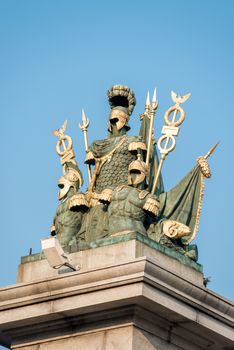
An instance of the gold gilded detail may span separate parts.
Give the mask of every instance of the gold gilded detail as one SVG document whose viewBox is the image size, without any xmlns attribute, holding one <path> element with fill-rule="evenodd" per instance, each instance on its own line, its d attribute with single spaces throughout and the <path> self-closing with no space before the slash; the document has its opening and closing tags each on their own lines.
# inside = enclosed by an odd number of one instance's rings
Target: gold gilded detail
<svg viewBox="0 0 234 350">
<path fill-rule="evenodd" d="M 158 215 L 159 211 L 159 201 L 156 199 L 149 197 L 146 201 L 143 207 L 143 209 L 154 214 L 154 215 Z"/>
<path fill-rule="evenodd" d="M 142 183 L 146 178 L 146 183 L 148 183 L 148 177 L 149 173 L 148 171 L 148 167 L 146 163 L 142 161 L 140 154 L 138 154 L 137 157 L 137 159 L 131 162 L 128 169 L 128 185 L 136 185 Z M 132 178 L 131 173 L 135 173 L 136 175 L 134 181 Z"/>
<path fill-rule="evenodd" d="M 201 215 L 202 205 L 204 194 L 204 186 L 205 186 L 204 182 L 205 177 L 208 178 L 212 175 L 210 171 L 209 166 L 206 160 L 214 151 L 218 145 L 220 143 L 216 143 L 203 157 L 199 157 L 197 161 L 198 161 L 198 165 L 201 171 L 201 179 L 199 197 L 198 202 L 198 206 L 195 223 L 194 229 L 192 234 L 186 242 L 184 240 L 183 244 L 188 244 L 192 242 L 195 237 L 199 227 L 200 217 Z M 199 158 L 200 160 L 200 165 L 199 162 Z M 204 169 L 201 168 L 203 167 Z M 208 176 L 205 175 L 210 175 Z"/>
<path fill-rule="evenodd" d="M 112 199 L 112 196 L 113 190 L 106 188 L 108 189 L 104 189 L 100 194 L 99 197 L 99 201 L 103 203 L 110 203 Z"/>
<path fill-rule="evenodd" d="M 75 154 L 73 149 L 69 149 L 71 150 L 66 150 L 65 154 L 60 156 L 60 161 L 63 166 L 66 162 L 71 162 L 75 165 L 76 163 L 74 159 L 75 158 Z"/>
<path fill-rule="evenodd" d="M 76 194 L 72 196 L 69 200 L 69 209 L 74 210 L 75 210 L 79 207 L 87 207 L 88 209 L 89 205 L 88 202 L 86 198 L 85 194 L 81 193 L 76 193 Z"/>
<path fill-rule="evenodd" d="M 130 116 L 131 115 L 136 104 L 136 101 L 134 92 L 128 86 L 120 85 L 114 85 L 109 89 L 107 93 L 109 102 L 111 109 L 115 108 L 117 105 L 115 99 L 116 97 L 120 96 L 126 100 L 127 104 L 128 115 Z"/>
<path fill-rule="evenodd" d="M 73 144 L 72 138 L 68 135 L 64 135 L 67 125 L 67 121 L 66 119 L 60 129 L 56 130 L 53 130 L 53 134 L 58 137 L 58 140 L 56 146 L 56 151 L 60 157 L 61 164 L 65 167 L 63 167 L 63 172 L 65 173 L 66 172 L 65 163 L 70 162 L 76 165 L 76 163 L 74 159 L 75 158 L 75 154 L 72 148 Z"/>
<path fill-rule="evenodd" d="M 85 150 L 87 153 L 88 149 L 88 138 L 87 131 L 90 123 L 88 117 L 87 119 L 84 111 L 82 108 L 82 121 L 81 125 L 79 122 L 79 126 L 82 131 L 84 136 Z M 91 166 L 87 161 L 88 169 L 88 174 L 89 182 L 91 182 L 92 175 L 91 172 Z"/>
<path fill-rule="evenodd" d="M 190 234 L 191 233 L 191 229 L 188 226 L 174 220 L 166 220 L 164 221 L 163 222 L 163 233 L 168 237 L 172 239 L 177 239 Z"/>
<path fill-rule="evenodd" d="M 176 145 L 175 136 L 177 136 L 179 132 L 178 127 L 184 122 L 185 116 L 184 110 L 180 106 L 180 104 L 185 102 L 191 95 L 190 93 L 183 96 L 178 96 L 175 92 L 171 91 L 171 97 L 175 105 L 169 108 L 165 113 L 164 119 L 166 124 L 162 130 L 162 135 L 159 139 L 157 144 L 161 155 L 158 168 L 155 168 L 155 175 L 151 193 L 155 193 L 158 181 L 164 161 L 166 157 L 169 153 L 175 149 Z M 170 121 L 169 116 L 173 113 L 172 119 Z M 178 111 L 180 115 L 178 119 L 177 118 Z"/>
<path fill-rule="evenodd" d="M 146 149 L 146 146 L 144 142 L 136 141 L 134 141 L 130 143 L 128 147 L 128 150 L 131 152 L 137 151 L 139 149 L 145 151 L 146 151 L 147 147 Z"/>
<path fill-rule="evenodd" d="M 112 122 L 113 120 L 117 120 L 116 124 L 117 130 L 121 130 L 123 127 L 124 126 L 128 123 L 129 119 L 129 115 L 123 111 L 119 109 L 116 109 L 119 107 L 117 107 L 111 111 L 110 114 L 108 125 L 108 131 L 111 132 L 112 130 Z"/>
<path fill-rule="evenodd" d="M 150 103 L 150 95 L 148 90 L 145 108 L 145 115 L 149 117 L 150 121 L 149 131 L 147 148 L 146 161 L 147 166 L 149 167 L 150 154 L 154 136 L 153 133 L 153 129 L 155 114 L 158 107 L 158 104 L 156 96 L 156 89 L 155 87 L 152 101 L 152 106 Z"/>
<path fill-rule="evenodd" d="M 139 199 L 143 200 L 149 193 L 147 190 L 141 190 L 139 194 Z"/>
<path fill-rule="evenodd" d="M 105 162 L 109 160 L 117 149 L 122 146 L 126 139 L 126 136 L 123 136 L 122 139 L 113 150 L 106 155 L 102 157 L 98 158 L 95 158 L 95 161 L 96 165 L 94 171 L 93 170 L 91 181 L 89 185 L 88 191 L 91 192 L 92 192 L 96 181 L 96 178 Z"/>
<path fill-rule="evenodd" d="M 202 173 L 201 176 L 201 180 L 199 196 L 196 217 L 194 229 L 192 234 L 187 241 L 183 241 L 183 243 L 187 245 L 193 241 L 195 237 L 199 227 L 200 217 L 201 215 L 202 205 L 204 194 L 204 177 Z"/>
<path fill-rule="evenodd" d="M 203 158 L 202 156 L 197 158 L 197 162 L 203 175 L 207 178 L 211 177 L 211 173 L 209 165 L 207 161 L 204 157 Z"/>
<path fill-rule="evenodd" d="M 53 223 L 50 228 L 50 231 L 51 235 L 55 235 L 56 233 L 55 229 L 55 225 Z"/>
<path fill-rule="evenodd" d="M 86 154 L 85 164 L 86 163 L 95 163 L 95 159 L 93 153 L 90 151 L 89 150 Z"/>
</svg>

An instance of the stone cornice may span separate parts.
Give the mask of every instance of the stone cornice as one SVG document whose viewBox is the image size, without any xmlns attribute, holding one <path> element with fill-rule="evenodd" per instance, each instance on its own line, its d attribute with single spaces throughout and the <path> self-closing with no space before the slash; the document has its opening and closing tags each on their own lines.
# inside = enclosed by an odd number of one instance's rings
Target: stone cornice
<svg viewBox="0 0 234 350">
<path fill-rule="evenodd" d="M 46 314 L 51 308 L 54 301 L 70 297 L 116 288 L 120 290 L 130 286 L 134 286 L 134 292 L 128 294 L 128 298 L 133 298 L 144 297 L 144 289 L 143 287 L 147 285 L 181 302 L 220 320 L 226 324 L 231 325 L 233 321 L 234 311 L 232 302 L 212 292 L 205 288 L 196 285 L 156 264 L 153 259 L 143 257 L 125 263 L 70 273 L 54 278 L 6 287 L 0 290 L 0 308 L 1 312 L 0 317 L 1 323 L 7 322 L 11 322 L 11 312 L 3 317 L 4 311 L 15 310 L 27 306 L 43 303 L 47 303 Z M 43 315 L 39 307 L 36 313 L 36 310 L 33 316 L 38 317 Z M 116 295 L 116 301 L 122 299 Z M 69 312 L 69 307 L 65 312 Z M 28 314 L 29 319 L 32 314 Z M 168 304 L 164 307 L 170 307 Z"/>
</svg>

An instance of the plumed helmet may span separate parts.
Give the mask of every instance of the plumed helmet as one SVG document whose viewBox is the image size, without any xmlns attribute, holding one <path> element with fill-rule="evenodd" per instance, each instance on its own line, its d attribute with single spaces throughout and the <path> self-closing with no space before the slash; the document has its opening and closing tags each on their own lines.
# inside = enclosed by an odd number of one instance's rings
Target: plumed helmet
<svg viewBox="0 0 234 350">
<path fill-rule="evenodd" d="M 137 185 L 141 183 L 146 179 L 147 184 L 148 182 L 148 167 L 146 163 L 141 160 L 139 155 L 138 154 L 138 159 L 130 163 L 128 170 L 128 184 L 131 185 Z M 135 179 L 133 180 L 131 175 L 132 173 L 136 173 Z"/>
<path fill-rule="evenodd" d="M 60 200 L 64 199 L 68 192 L 71 187 L 73 187 L 75 191 L 75 192 L 81 187 L 83 183 L 83 179 L 82 174 L 77 165 L 74 164 L 69 162 L 70 163 L 66 163 L 66 165 L 63 176 L 61 176 L 58 182 L 58 187 L 60 188 L 59 195 L 59 200 Z"/>
<path fill-rule="evenodd" d="M 134 93 L 129 87 L 122 85 L 113 85 L 107 92 L 109 102 L 111 109 L 114 112 L 111 112 L 108 124 L 108 131 L 110 131 L 111 133 L 112 128 L 111 124 L 111 120 L 116 119 L 117 119 L 117 124 L 116 122 L 117 128 L 119 131 L 121 129 L 125 126 L 129 131 L 130 128 L 128 124 L 128 122 L 130 115 L 131 115 L 136 104 L 136 101 Z"/>
</svg>

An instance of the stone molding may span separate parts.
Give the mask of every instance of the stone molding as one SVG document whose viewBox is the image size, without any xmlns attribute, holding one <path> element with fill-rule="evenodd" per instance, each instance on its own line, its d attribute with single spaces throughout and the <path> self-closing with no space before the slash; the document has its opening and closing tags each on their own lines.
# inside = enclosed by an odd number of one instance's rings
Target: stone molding
<svg viewBox="0 0 234 350">
<path fill-rule="evenodd" d="M 225 349 L 219 345 L 228 346 L 234 341 L 233 328 L 234 305 L 228 300 L 166 268 L 163 263 L 159 264 L 156 260 L 150 257 L 140 257 L 128 261 L 79 271 L 35 281 L 2 288 L 0 292 L 0 339 L 3 344 L 10 343 L 16 346 L 25 343 L 27 339 L 45 341 L 46 330 L 49 324 L 53 324 L 54 332 L 50 326 L 50 334 L 61 334 L 61 329 L 66 330 L 65 324 L 71 332 L 77 322 L 82 323 L 82 318 L 86 320 L 86 324 L 95 325 L 96 329 L 102 325 L 100 319 L 105 313 L 105 327 L 109 327 L 111 323 L 115 325 L 129 323 L 140 329 L 142 326 L 146 331 L 149 327 L 146 321 L 143 322 L 142 318 L 149 319 L 157 318 L 159 325 L 166 325 L 162 328 L 173 333 L 178 332 L 180 338 L 186 339 L 185 334 L 190 334 L 191 338 L 198 344 L 203 339 L 204 344 L 212 343 L 212 349 Z"/>
</svg>

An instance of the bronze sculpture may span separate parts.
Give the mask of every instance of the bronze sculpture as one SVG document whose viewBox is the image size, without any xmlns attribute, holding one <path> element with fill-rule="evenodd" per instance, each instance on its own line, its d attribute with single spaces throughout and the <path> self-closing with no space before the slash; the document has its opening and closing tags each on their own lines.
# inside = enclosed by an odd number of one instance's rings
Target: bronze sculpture
<svg viewBox="0 0 234 350">
<path fill-rule="evenodd" d="M 108 98 L 111 109 L 108 122 L 108 137 L 103 140 L 95 141 L 88 147 L 87 129 L 90 124 L 82 111 L 82 123 L 80 127 L 84 133 L 87 163 L 90 182 L 86 194 L 78 192 L 81 182 L 81 174 L 74 160 L 74 154 L 69 136 L 65 137 L 63 127 L 59 131 L 53 132 L 59 137 L 57 151 L 61 157 L 61 162 L 67 173 L 64 178 L 69 177 L 71 171 L 75 176 L 74 185 L 70 186 L 67 196 L 69 204 L 63 203 L 58 207 L 55 219 L 55 227 L 57 221 L 57 235 L 63 245 L 70 245 L 77 241 L 78 245 L 91 242 L 111 236 L 125 235 L 131 232 L 136 232 L 191 258 L 197 260 L 197 247 L 190 244 L 195 237 L 199 221 L 203 194 L 204 178 L 210 176 L 208 164 L 206 160 L 216 146 L 209 151 L 206 156 L 198 158 L 197 164 L 181 181 L 177 186 L 168 192 L 164 192 L 161 170 L 165 158 L 175 147 L 175 140 L 185 116 L 184 110 L 179 106 L 189 98 L 190 94 L 181 97 L 172 92 L 172 99 L 176 103 L 165 112 L 165 123 L 158 144 L 161 157 L 158 157 L 153 130 L 153 121 L 158 105 L 155 91 L 151 105 L 148 93 L 144 114 L 141 115 L 141 128 L 138 136 L 130 136 L 126 133 L 130 130 L 129 119 L 136 103 L 134 92 L 126 86 L 120 85 L 114 85 L 108 92 Z M 61 226 L 60 217 L 68 226 L 68 229 Z M 63 145 L 63 152 L 58 148 Z M 64 142 L 68 140 L 68 147 Z"/>
<path fill-rule="evenodd" d="M 57 152 L 60 156 L 63 169 L 63 176 L 61 176 L 58 182 L 58 187 L 60 188 L 59 195 L 59 199 L 61 202 L 57 208 L 51 230 L 51 235 L 56 235 L 58 238 L 62 246 L 66 249 L 69 243 L 80 229 L 82 221 L 83 215 L 88 208 L 88 203 L 84 194 L 78 192 L 83 182 L 82 172 L 79 170 L 77 162 L 74 160 L 75 154 L 72 147 L 72 140 L 70 136 L 64 134 L 67 125 L 67 121 L 65 121 L 62 127 L 57 131 L 56 129 L 53 133 L 59 137 L 56 148 Z M 63 150 L 61 150 L 61 145 L 63 146 Z M 65 144 L 67 140 L 68 145 Z"/>
</svg>

